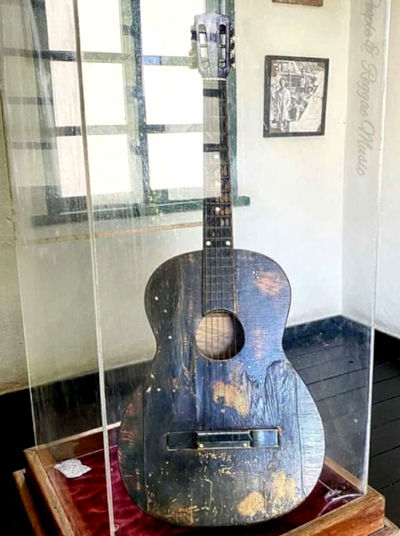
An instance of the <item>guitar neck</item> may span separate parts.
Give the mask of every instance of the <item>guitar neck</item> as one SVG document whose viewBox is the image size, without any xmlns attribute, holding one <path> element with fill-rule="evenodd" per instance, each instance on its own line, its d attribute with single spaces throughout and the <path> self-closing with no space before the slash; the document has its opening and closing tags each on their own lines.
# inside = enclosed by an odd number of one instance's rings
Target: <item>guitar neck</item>
<svg viewBox="0 0 400 536">
<path fill-rule="evenodd" d="M 234 268 L 233 245 L 232 210 L 229 141 L 227 90 L 226 80 L 212 80 L 204 79 L 204 179 L 203 234 L 203 303 L 204 313 L 217 309 L 233 309 L 234 301 Z"/>
</svg>

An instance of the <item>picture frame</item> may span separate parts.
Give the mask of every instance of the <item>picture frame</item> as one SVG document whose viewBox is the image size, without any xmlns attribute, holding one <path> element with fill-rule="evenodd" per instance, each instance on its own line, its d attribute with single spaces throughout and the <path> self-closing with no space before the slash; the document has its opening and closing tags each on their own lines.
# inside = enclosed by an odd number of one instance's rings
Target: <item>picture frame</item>
<svg viewBox="0 0 400 536">
<path fill-rule="evenodd" d="M 320 136 L 325 134 L 325 128 L 329 67 L 329 59 L 305 57 L 267 55 L 265 59 L 264 110 L 263 133 L 264 137 L 313 136 Z"/>
</svg>

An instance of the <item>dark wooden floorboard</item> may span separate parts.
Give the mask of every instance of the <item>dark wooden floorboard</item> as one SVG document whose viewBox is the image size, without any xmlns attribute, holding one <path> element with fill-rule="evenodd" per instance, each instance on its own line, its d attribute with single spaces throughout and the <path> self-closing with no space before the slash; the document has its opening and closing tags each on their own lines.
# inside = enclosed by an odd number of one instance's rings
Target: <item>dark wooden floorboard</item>
<svg viewBox="0 0 400 536">
<path fill-rule="evenodd" d="M 362 369 L 347 373 L 338 375 L 332 378 L 315 383 L 308 386 L 312 393 L 316 401 L 320 401 L 324 399 L 327 399 L 342 395 L 349 391 L 356 389 L 356 390 L 367 385 L 368 377 L 368 369 Z"/>
<path fill-rule="evenodd" d="M 372 419 L 372 430 L 386 423 L 398 420 L 400 425 L 400 392 L 399 396 L 375 403 L 373 406 Z"/>
<path fill-rule="evenodd" d="M 399 482 L 381 490 L 381 493 L 383 493 L 386 499 L 386 509 L 388 517 L 397 525 L 400 526 L 400 482 Z"/>
<path fill-rule="evenodd" d="M 370 462 L 370 477 L 371 483 L 373 482 L 375 487 L 379 490 L 389 485 L 392 485 L 400 481 L 400 445 L 398 447 L 372 458 Z"/>
<path fill-rule="evenodd" d="M 356 474 L 361 474 L 362 469 L 360 453 L 363 447 L 363 438 L 367 417 L 360 409 L 366 401 L 369 378 L 368 353 L 356 339 L 346 341 L 336 338 L 326 343 L 319 339 L 314 345 L 307 343 L 301 348 L 287 348 L 287 355 L 313 394 L 323 418 L 327 437 L 337 437 L 335 444 L 328 447 L 328 454 L 339 460 L 346 460 L 346 468 L 350 469 Z M 400 523 L 400 341 L 378 333 L 376 341 L 372 419 L 371 452 L 369 484 L 382 492 L 387 500 L 387 516 L 399 525 Z"/>
<path fill-rule="evenodd" d="M 385 380 L 374 384 L 373 397 L 373 403 L 383 402 L 383 401 L 395 398 L 400 395 L 400 376 L 396 376 L 396 377 Z"/>
<path fill-rule="evenodd" d="M 400 446 L 400 423 L 397 419 L 396 421 L 389 422 L 381 426 L 374 429 L 371 438 L 371 463 L 375 457 L 393 450 Z"/>
<path fill-rule="evenodd" d="M 375 366 L 374 371 L 374 382 L 375 384 L 392 378 L 400 375 L 400 361 L 382 363 L 378 361 Z"/>
</svg>

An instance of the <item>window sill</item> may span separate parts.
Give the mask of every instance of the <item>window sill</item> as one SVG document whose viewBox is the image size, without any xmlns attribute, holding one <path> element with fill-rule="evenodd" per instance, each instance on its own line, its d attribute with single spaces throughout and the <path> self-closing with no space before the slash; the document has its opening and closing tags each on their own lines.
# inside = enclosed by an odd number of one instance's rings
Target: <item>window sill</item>
<svg viewBox="0 0 400 536">
<path fill-rule="evenodd" d="M 193 200 L 171 201 L 163 203 L 144 205 L 139 204 L 97 207 L 94 211 L 94 218 L 96 221 L 118 219 L 128 219 L 134 217 L 153 216 L 161 214 L 165 214 L 186 212 L 202 210 L 203 206 L 203 199 L 191 199 Z M 32 217 L 32 223 L 35 227 L 68 223 L 76 223 L 83 222 L 88 220 L 88 213 L 86 208 L 81 210 L 67 211 L 44 215 L 37 215 Z M 251 205 L 249 196 L 238 196 L 233 199 L 233 206 L 238 207 Z"/>
</svg>

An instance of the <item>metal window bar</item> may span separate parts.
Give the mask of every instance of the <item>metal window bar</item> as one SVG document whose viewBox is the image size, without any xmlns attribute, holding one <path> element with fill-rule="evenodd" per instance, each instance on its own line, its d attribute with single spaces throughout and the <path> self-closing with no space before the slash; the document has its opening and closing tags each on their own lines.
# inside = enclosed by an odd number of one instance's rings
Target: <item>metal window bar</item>
<svg viewBox="0 0 400 536">
<path fill-rule="evenodd" d="M 88 135 L 128 133 L 130 152 L 141 157 L 142 169 L 143 203 L 134 203 L 130 206 L 96 206 L 96 217 L 121 217 L 199 209 L 201 208 L 201 200 L 197 198 L 180 201 L 170 201 L 168 190 L 151 191 L 150 184 L 148 148 L 148 133 L 195 132 L 202 132 L 202 124 L 180 125 L 157 125 L 147 124 L 142 72 L 142 65 L 177 66 L 189 66 L 190 57 L 158 56 L 142 55 L 140 0 L 122 0 L 125 4 L 122 14 L 123 53 L 85 52 L 83 58 L 85 62 L 121 63 L 125 71 L 126 89 L 125 93 L 127 116 L 127 125 L 97 125 L 88 127 Z M 61 193 L 61 184 L 59 179 L 54 185 L 54 173 L 47 182 L 46 193 L 48 216 L 34 216 L 34 224 L 54 223 L 60 221 L 80 221 L 85 218 L 86 208 L 85 198 L 62 198 Z M 44 0 L 31 0 L 36 17 L 41 39 L 41 53 L 33 53 L 37 61 L 42 61 L 50 80 L 50 69 L 51 61 L 76 61 L 76 54 L 72 51 L 49 50 L 47 25 Z M 247 197 L 237 198 L 236 161 L 236 78 L 233 70 L 229 79 L 228 88 L 231 121 L 230 134 L 232 165 L 231 174 L 234 201 L 236 205 L 248 205 L 249 201 Z M 81 126 L 57 127 L 50 134 L 47 125 L 42 125 L 43 140 L 48 140 L 48 135 L 61 136 L 81 136 Z M 225 12 L 234 18 L 234 0 L 206 0 L 206 10 Z M 48 100 L 40 96 L 37 100 L 39 105 L 52 107 L 53 101 L 52 90 L 50 86 Z M 8 53 L 18 55 L 32 55 L 32 51 L 9 49 Z M 45 141 L 41 145 L 43 149 L 54 149 L 54 145 Z M 21 99 L 21 105 L 25 102 L 31 104 L 30 99 Z M 138 180 L 131 175 L 131 181 Z"/>
</svg>

